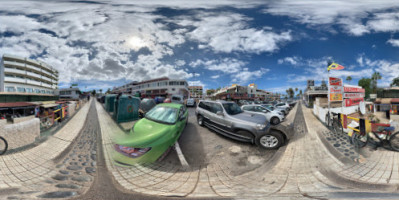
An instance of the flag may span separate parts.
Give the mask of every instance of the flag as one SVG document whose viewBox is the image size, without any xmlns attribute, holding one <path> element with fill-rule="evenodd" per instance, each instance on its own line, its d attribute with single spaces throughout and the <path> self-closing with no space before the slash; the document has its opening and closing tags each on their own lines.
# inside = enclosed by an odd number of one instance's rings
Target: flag
<svg viewBox="0 0 399 200">
<path fill-rule="evenodd" d="M 328 66 L 327 70 L 330 71 L 331 69 L 340 70 L 345 68 L 343 66 L 338 64 L 334 62 L 333 62 Z"/>
</svg>

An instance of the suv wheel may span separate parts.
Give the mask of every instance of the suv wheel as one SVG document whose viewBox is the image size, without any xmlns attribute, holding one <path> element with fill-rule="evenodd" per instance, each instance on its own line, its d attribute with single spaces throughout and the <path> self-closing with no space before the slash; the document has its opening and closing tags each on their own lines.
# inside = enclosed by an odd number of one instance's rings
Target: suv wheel
<svg viewBox="0 0 399 200">
<path fill-rule="evenodd" d="M 271 123 L 274 125 L 278 125 L 280 123 L 280 119 L 278 117 L 274 117 L 271 119 Z"/>
<path fill-rule="evenodd" d="M 280 147 L 284 142 L 284 140 L 281 134 L 272 130 L 270 130 L 270 132 L 266 134 L 259 136 L 256 140 L 256 144 L 261 147 L 267 149 L 276 149 Z"/>
<path fill-rule="evenodd" d="M 198 115 L 197 120 L 198 124 L 201 126 L 203 126 L 203 116 L 202 115 Z"/>
</svg>

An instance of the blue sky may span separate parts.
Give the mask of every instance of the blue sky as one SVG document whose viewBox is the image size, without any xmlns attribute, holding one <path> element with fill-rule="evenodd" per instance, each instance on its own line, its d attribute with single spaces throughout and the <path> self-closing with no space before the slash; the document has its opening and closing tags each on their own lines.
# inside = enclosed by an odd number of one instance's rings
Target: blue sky
<svg viewBox="0 0 399 200">
<path fill-rule="evenodd" d="M 55 67 L 60 73 L 60 87 L 67 87 L 72 83 L 78 83 L 82 90 L 111 88 L 134 80 L 137 81 L 164 76 L 188 80 L 191 85 L 202 85 L 206 88 L 218 88 L 236 83 L 246 85 L 254 82 L 260 88 L 275 92 L 283 92 L 289 87 L 304 89 L 307 79 L 314 79 L 318 85 L 322 79 L 327 79 L 326 66 L 327 60 L 331 59 L 346 67 L 345 70 L 331 72 L 332 76 L 344 77 L 351 75 L 353 85 L 362 77 L 370 77 L 374 71 L 380 72 L 384 78 L 378 82 L 381 87 L 387 87 L 392 79 L 399 76 L 399 5 L 397 1 L 390 0 L 372 1 L 333 1 L 286 0 L 276 1 L 237 1 L 233 0 L 213 1 L 184 1 L 180 0 L 166 1 L 136 1 L 118 0 L 116 1 L 3 1 L 0 10 L 0 54 L 7 53 L 41 60 Z"/>
</svg>

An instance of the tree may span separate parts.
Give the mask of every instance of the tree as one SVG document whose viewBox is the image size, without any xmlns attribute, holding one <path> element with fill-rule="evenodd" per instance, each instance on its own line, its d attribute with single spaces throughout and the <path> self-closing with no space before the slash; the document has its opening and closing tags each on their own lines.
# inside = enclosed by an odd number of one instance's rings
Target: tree
<svg viewBox="0 0 399 200">
<path fill-rule="evenodd" d="M 381 79 L 382 78 L 379 72 L 374 72 L 372 76 L 372 88 L 374 93 L 378 92 L 377 91 L 377 81 Z"/>
<path fill-rule="evenodd" d="M 289 96 L 289 98 L 293 98 L 294 96 L 294 90 L 291 88 L 290 88 L 286 90 L 287 96 Z"/>
<path fill-rule="evenodd" d="M 96 91 L 97 90 L 93 89 L 92 94 L 94 97 L 96 95 Z"/>
<path fill-rule="evenodd" d="M 327 87 L 326 81 L 324 80 L 322 80 L 321 85 L 321 87 Z"/>
<path fill-rule="evenodd" d="M 213 89 L 209 89 L 207 90 L 206 91 L 207 95 L 209 96 L 215 92 L 215 90 Z"/>
<path fill-rule="evenodd" d="M 365 88 L 365 94 L 366 98 L 369 98 L 369 94 L 371 93 L 372 89 L 372 79 L 368 78 L 363 78 L 358 81 L 358 85 L 362 87 L 364 90 Z"/>
<path fill-rule="evenodd" d="M 397 78 L 393 79 L 391 84 L 389 85 L 392 87 L 396 87 L 394 86 L 399 87 L 399 77 L 395 77 Z"/>
<path fill-rule="evenodd" d="M 300 90 L 299 94 L 303 95 L 302 94 L 302 90 Z"/>
<path fill-rule="evenodd" d="M 99 89 L 100 93 L 102 93 L 102 89 Z"/>
<path fill-rule="evenodd" d="M 352 77 L 351 76 L 347 76 L 346 78 L 346 82 L 347 80 L 349 84 L 352 80 Z"/>
<path fill-rule="evenodd" d="M 109 87 L 106 92 L 106 94 L 110 93 L 111 89 Z"/>
<path fill-rule="evenodd" d="M 298 88 L 295 88 L 295 92 L 298 92 Z"/>
</svg>

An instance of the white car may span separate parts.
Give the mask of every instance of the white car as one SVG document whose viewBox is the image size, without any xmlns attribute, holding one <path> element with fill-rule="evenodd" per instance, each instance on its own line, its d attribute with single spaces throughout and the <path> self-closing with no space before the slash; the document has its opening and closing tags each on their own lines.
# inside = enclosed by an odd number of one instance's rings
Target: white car
<svg viewBox="0 0 399 200">
<path fill-rule="evenodd" d="M 278 103 L 275 105 L 273 105 L 277 108 L 282 108 L 286 110 L 288 112 L 290 109 L 290 107 L 288 103 L 284 103 L 280 102 L 282 103 Z"/>
<path fill-rule="evenodd" d="M 187 99 L 187 101 L 186 106 L 190 106 L 195 107 L 196 103 L 195 99 L 189 98 L 191 99 Z"/>
<path fill-rule="evenodd" d="M 246 112 L 260 114 L 264 115 L 269 122 L 273 125 L 277 125 L 278 124 L 284 120 L 284 114 L 280 112 L 276 111 L 273 111 L 267 108 L 260 105 L 244 105 L 240 108 Z"/>
</svg>

